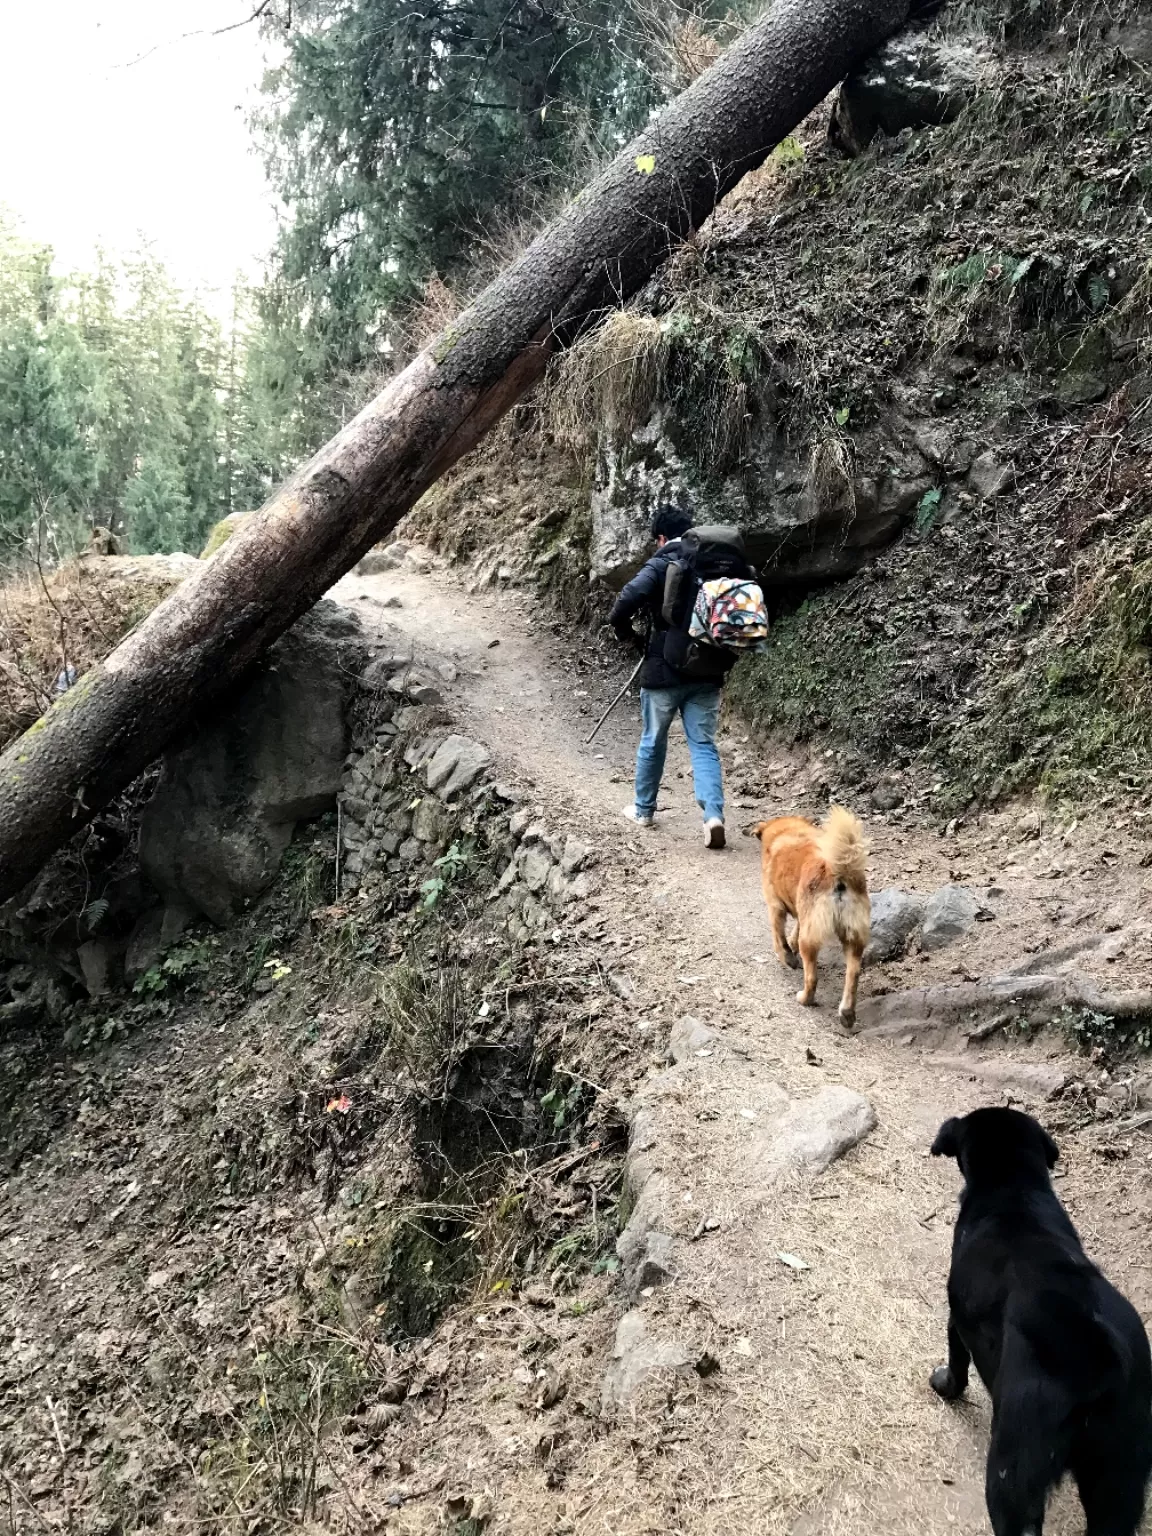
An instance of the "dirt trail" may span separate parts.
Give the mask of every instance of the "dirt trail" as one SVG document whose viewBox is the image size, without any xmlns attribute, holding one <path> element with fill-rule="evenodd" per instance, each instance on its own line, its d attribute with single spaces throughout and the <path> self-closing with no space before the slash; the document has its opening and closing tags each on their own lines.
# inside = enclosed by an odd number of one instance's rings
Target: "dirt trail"
<svg viewBox="0 0 1152 1536">
<path fill-rule="evenodd" d="M 730 793 L 731 846 L 720 855 L 703 848 L 684 741 L 674 739 L 658 828 L 646 833 L 624 823 L 637 730 L 635 700 L 624 703 L 591 749 L 582 742 L 628 667 L 543 618 L 523 592 L 467 595 L 446 570 L 342 581 L 339 588 L 390 649 L 452 660 L 451 719 L 483 740 L 547 825 L 593 841 L 593 901 L 565 909 L 557 954 L 589 985 L 578 1010 L 559 1015 L 559 1036 L 612 986 L 593 1033 L 611 1095 L 646 1070 L 644 1154 L 661 1181 L 659 1230 L 673 1236 L 671 1283 L 628 1291 L 627 1276 L 577 1269 L 570 1293 L 531 1274 L 457 1306 L 403 1358 L 413 1378 L 402 1408 L 385 1401 L 379 1435 L 341 1415 L 297 1447 L 321 1498 L 310 1530 L 575 1536 L 754 1531 L 776 1536 L 986 1533 L 982 1486 L 989 1406 L 978 1390 L 958 1409 L 937 1402 L 926 1382 L 944 1347 L 944 1287 L 957 1176 L 926 1153 L 943 1117 L 1004 1096 L 987 1074 L 1042 1066 L 1071 1087 L 1052 1103 L 1030 1099 L 1019 1077 L 1007 1084 L 1043 1117 L 1062 1147 L 1061 1189 L 1092 1253 L 1146 1314 L 1152 1316 L 1151 1131 L 1130 1114 L 1152 1102 L 1145 1073 L 1106 1074 L 1053 1030 L 1033 1042 L 989 1040 L 949 1067 L 936 1044 L 846 1037 L 835 1022 L 838 975 L 825 974 L 818 1010 L 798 1008 L 795 977 L 775 966 L 758 882 L 757 847 L 738 826 L 784 810 L 818 811 L 836 764 L 802 751 L 756 749 L 731 725 L 720 742 Z M 263 943 L 299 942 L 300 1004 L 328 1022 L 310 1045 L 290 994 L 218 983 L 209 952 L 228 936 L 202 935 L 206 985 L 171 1012 L 141 1004 L 147 1028 L 101 1020 L 103 1045 L 36 1058 L 17 1098 L 47 1134 L 0 1187 L 0 1507 L 12 1532 L 65 1528 L 108 1533 L 143 1529 L 161 1507 L 169 1530 L 254 1530 L 236 1495 L 260 1469 L 283 1465 L 277 1435 L 300 1416 L 266 1408 L 261 1361 L 273 1340 L 281 1391 L 316 1390 L 345 1325 L 356 1328 L 355 1270 L 337 1295 L 329 1241 L 354 1239 L 358 1228 L 315 1182 L 285 1175 L 276 1140 L 297 1098 L 296 1050 L 308 1055 L 306 1082 L 329 1082 L 344 1010 L 328 1015 L 323 971 L 305 981 L 311 941 L 271 908 L 253 914 Z M 1152 882 L 1145 822 L 1022 823 L 1020 808 L 936 834 L 916 808 L 873 813 L 865 786 L 842 797 L 869 816 L 873 884 L 931 891 L 952 878 L 980 892 L 988 916 L 953 946 L 866 971 L 861 995 L 999 973 L 1014 960 L 1051 968 L 1062 950 L 1100 939 L 1075 961 L 1113 989 L 1141 984 L 1152 970 Z M 781 1095 L 801 1102 L 838 1085 L 866 1096 L 878 1117 L 874 1131 L 813 1181 L 781 1183 L 769 1157 Z M 666 1361 L 607 1415 L 601 1394 L 623 1316 Z M 689 1013 L 715 1032 L 669 1068 L 665 1053 L 673 1023 Z M 291 1472 L 281 1473 L 274 1531 L 301 1528 Z M 1062 1536 L 1083 1531 L 1075 1500 L 1063 1497 L 1048 1530 Z M 593 1252 L 612 1233 L 592 1198 Z M 252 1183 L 225 1180 L 233 1156 Z"/>
<path fill-rule="evenodd" d="M 524 597 L 511 593 L 468 598 L 444 576 L 397 575 L 344 581 L 335 594 L 371 610 L 395 595 L 403 608 L 377 611 L 403 635 L 454 659 L 467 675 L 452 706 L 522 782 L 527 777 L 553 825 L 567 819 L 619 854 L 600 902 L 612 964 L 635 984 L 636 1040 L 658 1066 L 670 1023 L 689 1012 L 717 1030 L 716 1047 L 657 1079 L 662 1131 L 654 1153 L 680 1217 L 677 1282 L 638 1299 L 650 1334 L 717 1357 L 719 1371 L 639 1393 L 624 1427 L 607 1434 L 590 1423 L 615 1317 L 608 1310 L 560 1354 L 573 1382 L 568 1407 L 530 1451 L 519 1409 L 499 1406 L 505 1357 L 493 1338 L 469 1389 L 483 1412 L 449 1409 L 440 1446 L 455 1465 L 482 1466 L 504 1528 L 587 1532 L 752 1530 L 785 1534 L 986 1532 L 982 1483 L 989 1408 L 980 1389 L 958 1410 L 936 1402 L 926 1382 L 944 1344 L 944 1283 L 958 1178 L 926 1152 L 941 1119 L 1005 1095 L 919 1049 L 841 1035 L 835 1021 L 838 976 L 826 974 L 818 1011 L 795 1004 L 795 979 L 774 964 L 758 884 L 758 844 L 734 834 L 722 856 L 702 848 L 684 741 L 674 742 L 657 830 L 644 834 L 623 823 L 637 729 L 635 703 L 625 702 L 590 749 L 582 744 L 613 680 L 580 676 Z M 1087 966 L 1122 985 L 1148 974 L 1147 879 L 1139 864 L 1144 844 L 1114 829 L 1074 827 L 1061 839 L 1023 839 L 1004 816 L 943 837 L 889 818 L 873 818 L 873 888 L 894 883 L 929 892 L 952 876 L 997 890 L 997 916 L 950 949 L 865 974 L 863 992 L 983 975 L 1094 928 L 1120 935 Z M 1148 1144 L 1139 1132 L 1124 1137 L 1018 1092 L 1015 1100 L 1042 1112 L 1063 1145 L 1061 1191 L 1093 1253 L 1148 1317 L 1152 1312 Z M 830 1082 L 865 1092 L 877 1110 L 878 1129 L 809 1188 L 783 1195 L 768 1182 L 758 1159 L 757 1125 L 779 1088 L 803 1098 Z M 775 791 L 764 799 L 737 792 L 729 828 L 789 809 L 813 810 L 811 763 L 783 754 L 767 770 Z M 997 1065 L 1044 1059 L 1078 1077 L 1088 1069 L 1055 1038 L 998 1052 Z M 1077 1501 L 1062 1493 L 1048 1529 L 1058 1536 L 1082 1529 Z M 746 776 L 747 747 L 730 733 L 723 747 L 730 787 Z M 414 1506 L 399 1522 L 405 1529 L 429 1528 Z M 706 1218 L 720 1225 L 691 1241 Z"/>
</svg>

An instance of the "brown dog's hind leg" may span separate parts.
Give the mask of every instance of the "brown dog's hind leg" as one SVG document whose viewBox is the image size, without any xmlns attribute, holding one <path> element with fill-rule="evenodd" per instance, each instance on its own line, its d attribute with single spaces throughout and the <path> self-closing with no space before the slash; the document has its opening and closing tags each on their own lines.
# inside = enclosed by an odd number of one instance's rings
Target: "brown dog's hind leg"
<svg viewBox="0 0 1152 1536">
<path fill-rule="evenodd" d="M 795 968 L 797 963 L 795 954 L 788 941 L 786 929 L 788 913 L 786 907 L 777 900 L 771 900 L 769 906 L 774 953 L 781 964 L 788 968 Z"/>
<path fill-rule="evenodd" d="M 797 995 L 797 1001 L 805 1006 L 814 1006 L 817 986 L 817 964 L 819 945 L 814 945 L 801 933 L 799 944 L 799 952 L 804 974 L 804 987 Z"/>
<path fill-rule="evenodd" d="M 838 1010 L 841 1024 L 846 1028 L 851 1028 L 855 1025 L 857 993 L 862 960 L 862 951 L 859 947 L 846 945 L 844 949 L 845 957 L 845 977 L 842 998 Z"/>
</svg>

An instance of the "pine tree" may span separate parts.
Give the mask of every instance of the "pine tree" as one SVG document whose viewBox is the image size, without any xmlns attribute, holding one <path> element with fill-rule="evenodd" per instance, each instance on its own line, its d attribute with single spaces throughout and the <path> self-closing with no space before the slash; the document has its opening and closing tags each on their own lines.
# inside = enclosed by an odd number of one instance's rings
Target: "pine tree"
<svg viewBox="0 0 1152 1536">
<path fill-rule="evenodd" d="M 0 564 L 30 550 L 57 559 L 84 545 L 93 525 L 110 526 L 134 552 L 199 550 L 210 527 L 234 507 L 257 505 L 281 476 L 297 443 L 296 397 L 281 340 L 270 341 L 255 296 L 238 286 L 237 321 L 229 338 L 196 300 L 178 292 L 160 263 L 146 251 L 122 262 L 101 253 L 91 273 L 58 274 L 50 248 L 24 240 L 10 223 L 0 223 Z"/>
<path fill-rule="evenodd" d="M 437 0 L 414 7 L 407 0 L 306 0 L 286 37 L 287 57 L 264 81 L 270 104 L 259 119 L 271 177 L 292 214 L 279 246 L 279 285 L 268 296 L 270 327 L 279 327 L 299 384 L 306 394 L 342 370 L 357 369 L 390 344 L 397 309 L 412 300 L 432 271 L 447 277 L 472 264 L 498 209 L 506 218 L 566 184 L 576 165 L 585 173 L 589 151 L 614 151 L 647 116 L 659 91 L 640 58 L 634 19 L 627 8 L 600 0 Z"/>
<path fill-rule="evenodd" d="M 51 543 L 69 544 L 95 488 L 94 465 L 86 443 L 90 422 L 91 362 L 60 308 L 58 286 L 51 272 L 51 252 L 20 240 L 10 224 L 0 223 L 0 557 L 26 546 L 36 533 Z"/>
</svg>

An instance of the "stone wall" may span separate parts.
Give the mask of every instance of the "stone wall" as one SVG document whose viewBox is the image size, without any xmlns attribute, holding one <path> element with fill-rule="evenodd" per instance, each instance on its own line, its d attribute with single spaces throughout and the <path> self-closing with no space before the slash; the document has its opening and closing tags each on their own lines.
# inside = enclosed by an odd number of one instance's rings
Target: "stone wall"
<svg viewBox="0 0 1152 1536">
<path fill-rule="evenodd" d="M 491 916 L 520 941 L 547 927 L 570 902 L 590 898 L 597 883 L 589 870 L 596 857 L 590 846 L 570 834 L 551 831 L 539 810 L 523 803 L 516 787 L 496 781 L 491 753 L 485 744 L 457 732 L 441 703 L 430 672 L 403 655 L 374 660 L 360 679 L 366 697 L 356 744 L 347 759 L 340 801 L 340 885 L 344 895 L 367 890 L 412 873 L 448 883 L 467 860 L 492 857 Z"/>
</svg>

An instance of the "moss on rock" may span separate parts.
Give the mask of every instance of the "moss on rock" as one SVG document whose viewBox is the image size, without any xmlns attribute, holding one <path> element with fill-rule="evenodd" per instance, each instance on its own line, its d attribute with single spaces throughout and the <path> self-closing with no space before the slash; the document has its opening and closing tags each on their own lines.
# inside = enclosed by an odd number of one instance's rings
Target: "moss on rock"
<svg viewBox="0 0 1152 1536">
<path fill-rule="evenodd" d="M 249 514 L 245 513 L 233 513 L 214 524 L 199 558 L 206 561 L 223 546 Z"/>
</svg>

